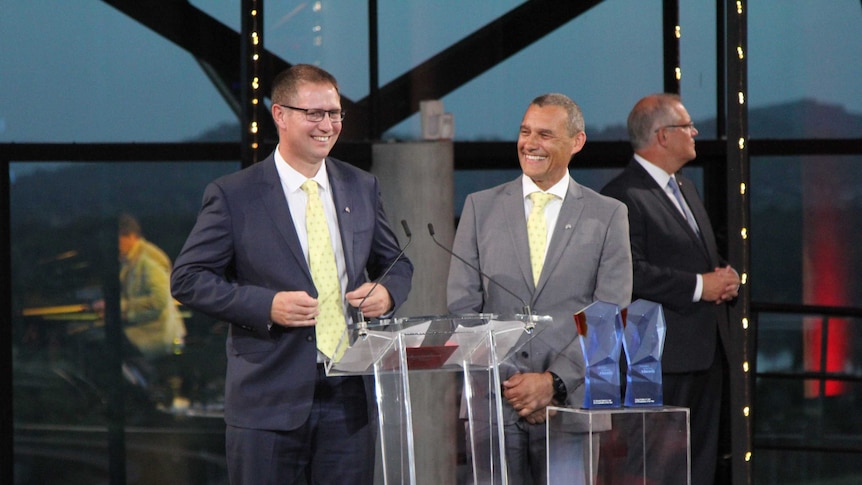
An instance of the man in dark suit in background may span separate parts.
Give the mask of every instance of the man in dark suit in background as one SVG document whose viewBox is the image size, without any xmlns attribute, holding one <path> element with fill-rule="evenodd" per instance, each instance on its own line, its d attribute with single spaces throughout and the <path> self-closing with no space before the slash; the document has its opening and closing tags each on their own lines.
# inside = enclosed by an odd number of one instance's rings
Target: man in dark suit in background
<svg viewBox="0 0 862 485">
<path fill-rule="evenodd" d="M 656 94 L 640 99 L 628 117 L 628 131 L 635 155 L 624 171 L 605 186 L 601 192 L 625 203 L 628 208 L 634 275 L 633 299 L 646 299 L 663 304 L 667 327 L 662 363 L 664 392 L 664 404 L 691 408 L 691 483 L 706 485 L 714 483 L 717 455 L 725 353 L 734 349 L 729 341 L 727 302 L 736 297 L 740 281 L 737 272 L 720 259 L 714 234 L 706 211 L 691 181 L 677 173 L 685 164 L 696 157 L 694 136 L 698 133 L 679 97 L 671 94 Z"/>
<path fill-rule="evenodd" d="M 329 73 L 311 65 L 297 65 L 278 75 L 273 82 L 271 113 L 279 133 L 279 144 L 274 153 L 260 163 L 212 182 L 206 189 L 198 218 L 176 262 L 172 277 L 172 294 L 185 305 L 231 324 L 227 342 L 227 372 L 225 390 L 226 449 L 231 484 L 332 483 L 364 484 L 373 482 L 375 431 L 367 404 L 374 391 L 362 377 L 326 377 L 322 362 L 327 358 L 338 359 L 334 341 L 352 321 L 350 314 L 359 304 L 365 316 L 374 317 L 390 314 L 408 298 L 414 266 L 400 254 L 399 246 L 384 213 L 376 177 L 328 156 L 340 133 L 343 116 L 337 82 Z M 379 279 L 391 264 L 391 270 L 375 289 L 371 280 Z M 333 327 L 328 336 L 321 333 L 324 327 Z M 330 269 L 321 278 L 318 268 Z"/>
</svg>

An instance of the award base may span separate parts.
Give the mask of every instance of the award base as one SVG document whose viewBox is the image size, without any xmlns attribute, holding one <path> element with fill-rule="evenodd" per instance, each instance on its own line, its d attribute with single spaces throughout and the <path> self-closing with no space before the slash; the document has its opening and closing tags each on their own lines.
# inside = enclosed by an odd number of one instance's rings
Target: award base
<svg viewBox="0 0 862 485">
<path fill-rule="evenodd" d="M 660 407 L 637 409 L 588 410 L 569 408 L 548 407 L 547 417 L 548 469 L 548 484 L 571 484 L 584 485 L 607 484 L 646 485 L 691 485 L 690 462 L 689 409 L 679 407 Z"/>
</svg>

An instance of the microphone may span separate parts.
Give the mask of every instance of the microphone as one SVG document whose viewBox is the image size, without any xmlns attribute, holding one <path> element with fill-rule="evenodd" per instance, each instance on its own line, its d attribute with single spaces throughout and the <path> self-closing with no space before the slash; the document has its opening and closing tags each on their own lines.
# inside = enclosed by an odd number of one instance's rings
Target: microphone
<svg viewBox="0 0 862 485">
<path fill-rule="evenodd" d="M 475 271 L 481 276 L 501 289 L 513 296 L 521 302 L 524 314 L 528 316 L 528 322 L 526 326 L 527 331 L 529 332 L 534 328 L 535 324 L 533 321 L 531 309 L 530 307 L 524 299 L 489 276 L 460 256 L 456 254 L 449 248 L 440 243 L 435 237 L 434 224 L 428 223 L 429 234 L 436 245 L 445 251 L 453 257 L 460 261 Z"/>
<path fill-rule="evenodd" d="M 359 335 L 363 337 L 367 335 L 367 328 L 365 318 L 362 312 L 361 307 L 367 299 L 379 285 L 381 280 L 383 280 L 394 266 L 401 258 L 412 241 L 412 234 L 405 219 L 400 221 L 406 236 L 408 238 L 407 242 L 396 257 L 385 270 L 381 276 L 376 280 L 374 284 L 357 306 L 357 312 L 359 331 Z"/>
</svg>

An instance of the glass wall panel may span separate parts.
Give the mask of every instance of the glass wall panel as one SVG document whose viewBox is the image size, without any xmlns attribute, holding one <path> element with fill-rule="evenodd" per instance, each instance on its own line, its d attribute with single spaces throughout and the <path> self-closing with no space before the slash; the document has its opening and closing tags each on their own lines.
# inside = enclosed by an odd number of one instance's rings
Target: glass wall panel
<svg viewBox="0 0 862 485">
<path fill-rule="evenodd" d="M 802 157 L 751 157 L 751 287 L 753 300 L 762 302 L 862 307 L 862 285 L 857 276 L 862 268 L 862 248 L 858 243 L 858 230 L 862 221 L 862 156 L 806 156 Z"/>
<path fill-rule="evenodd" d="M 857 0 L 834 0 L 826 2 L 814 2 L 807 0 L 785 0 L 779 4 L 764 1 L 748 2 L 748 80 L 752 138 L 857 138 L 862 131 L 862 98 L 859 94 L 859 80 L 862 76 L 862 36 L 858 35 L 862 25 L 862 8 Z M 761 116 L 767 122 L 756 125 L 753 120 Z"/>
<path fill-rule="evenodd" d="M 381 58 L 380 81 L 384 85 L 425 61 L 522 4 L 523 0 L 500 0 L 492 2 L 482 1 L 447 0 L 432 2 L 393 0 L 379 1 L 380 33 L 380 54 Z"/>
<path fill-rule="evenodd" d="M 0 20 L 0 92 L 0 142 L 171 142 L 201 139 L 239 140 L 239 132 L 232 129 L 223 134 L 219 129 L 225 125 L 236 126 L 237 119 L 193 56 L 104 2 L 92 0 L 71 2 L 4 0 Z"/>
<path fill-rule="evenodd" d="M 368 95 L 369 89 L 369 60 L 368 1 L 339 2 L 319 0 L 307 2 L 264 1 L 263 47 L 289 64 L 307 63 L 320 66 L 334 75 L 338 80 L 342 95 L 356 102 Z M 223 0 L 216 2 L 209 0 L 191 0 L 192 4 L 237 32 L 241 30 L 241 0 Z M 401 34 L 406 37 L 412 34 L 405 31 Z M 413 2 L 403 2 L 408 5 Z"/>
<path fill-rule="evenodd" d="M 680 65 L 681 69 L 680 94 L 687 110 L 698 126 L 699 139 L 716 139 L 715 119 L 717 114 L 717 78 L 715 53 L 717 52 L 716 23 L 716 9 L 703 2 L 691 2 L 679 1 L 680 39 Z"/>
<path fill-rule="evenodd" d="M 661 4 L 635 0 L 614 0 L 601 3 L 442 99 L 446 111 L 455 114 L 455 140 L 514 140 L 525 109 L 533 98 L 546 92 L 562 92 L 573 98 L 583 109 L 589 138 L 594 139 L 625 139 L 625 120 L 632 106 L 643 95 L 662 90 Z M 467 31 L 480 23 L 481 18 L 469 14 L 485 2 L 464 3 L 455 1 L 423 7 L 423 16 L 410 21 L 396 16 L 391 22 L 381 23 L 380 33 L 382 82 L 391 77 L 396 77 L 446 46 L 446 40 L 452 43 L 460 39 L 443 32 L 455 21 L 455 32 Z M 383 138 L 402 139 L 417 139 L 421 132 L 418 113 L 388 131 Z M 420 38 L 421 48 L 402 38 L 404 24 L 420 22 L 424 25 L 447 25 L 446 29 L 425 29 L 429 33 Z M 489 22 L 501 14 L 498 6 L 486 8 Z M 389 14 L 389 2 L 381 5 L 381 18 Z M 403 16 L 411 12 L 406 7 Z"/>
<path fill-rule="evenodd" d="M 781 484 L 808 485 L 852 485 L 858 483 L 859 479 L 858 453 L 840 453 L 830 452 L 762 449 L 757 451 L 753 466 L 753 477 L 751 482 L 760 485 L 777 485 Z"/>
<path fill-rule="evenodd" d="M 127 474 L 129 484 L 174 483 L 225 483 L 223 404 L 225 324 L 179 306 L 170 296 L 168 284 L 170 262 L 179 251 L 195 219 L 206 182 L 240 168 L 237 162 L 115 163 L 10 163 L 12 345 L 14 402 L 15 483 L 107 483 L 109 460 L 117 451 L 107 446 L 118 429 L 124 434 Z M 126 232 L 141 233 L 144 240 L 127 237 Z M 137 224 L 119 215 L 132 214 Z"/>
<path fill-rule="evenodd" d="M 848 466 L 843 452 L 857 452 L 862 429 L 862 418 L 857 408 L 862 393 L 862 319 L 762 313 L 757 317 L 757 349 L 754 417 L 755 469 L 755 483 L 773 484 L 784 483 L 814 484 L 827 483 L 855 483 L 858 479 L 858 466 Z M 836 346 L 832 335 L 837 332 L 845 344 Z M 825 372 L 824 378 L 805 378 L 811 374 Z"/>
</svg>

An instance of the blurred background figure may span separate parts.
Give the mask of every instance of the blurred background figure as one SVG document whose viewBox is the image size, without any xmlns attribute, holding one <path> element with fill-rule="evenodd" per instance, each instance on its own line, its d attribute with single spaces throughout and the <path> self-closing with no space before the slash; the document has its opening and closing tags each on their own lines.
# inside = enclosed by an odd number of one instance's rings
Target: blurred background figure
<svg viewBox="0 0 862 485">
<path fill-rule="evenodd" d="M 182 317 L 170 293 L 170 276 L 172 265 L 170 258 L 158 247 L 144 238 L 138 221 L 130 214 L 121 214 L 118 221 L 120 266 L 121 298 L 121 313 L 125 334 L 131 343 L 145 358 L 150 359 L 173 354 L 182 349 L 186 331 Z"/>
<path fill-rule="evenodd" d="M 186 327 L 175 301 L 170 293 L 170 277 L 172 262 L 165 252 L 144 238 L 139 221 L 131 214 L 123 213 L 118 216 L 118 241 L 120 268 L 120 298 L 121 320 L 126 340 L 124 348 L 123 371 L 124 377 L 131 383 L 152 393 L 163 387 L 170 387 L 171 391 L 164 390 L 175 397 L 182 381 L 172 370 L 173 366 L 164 358 L 182 353 L 186 334 Z M 94 311 L 104 313 L 104 301 L 100 300 L 93 305 Z"/>
</svg>

